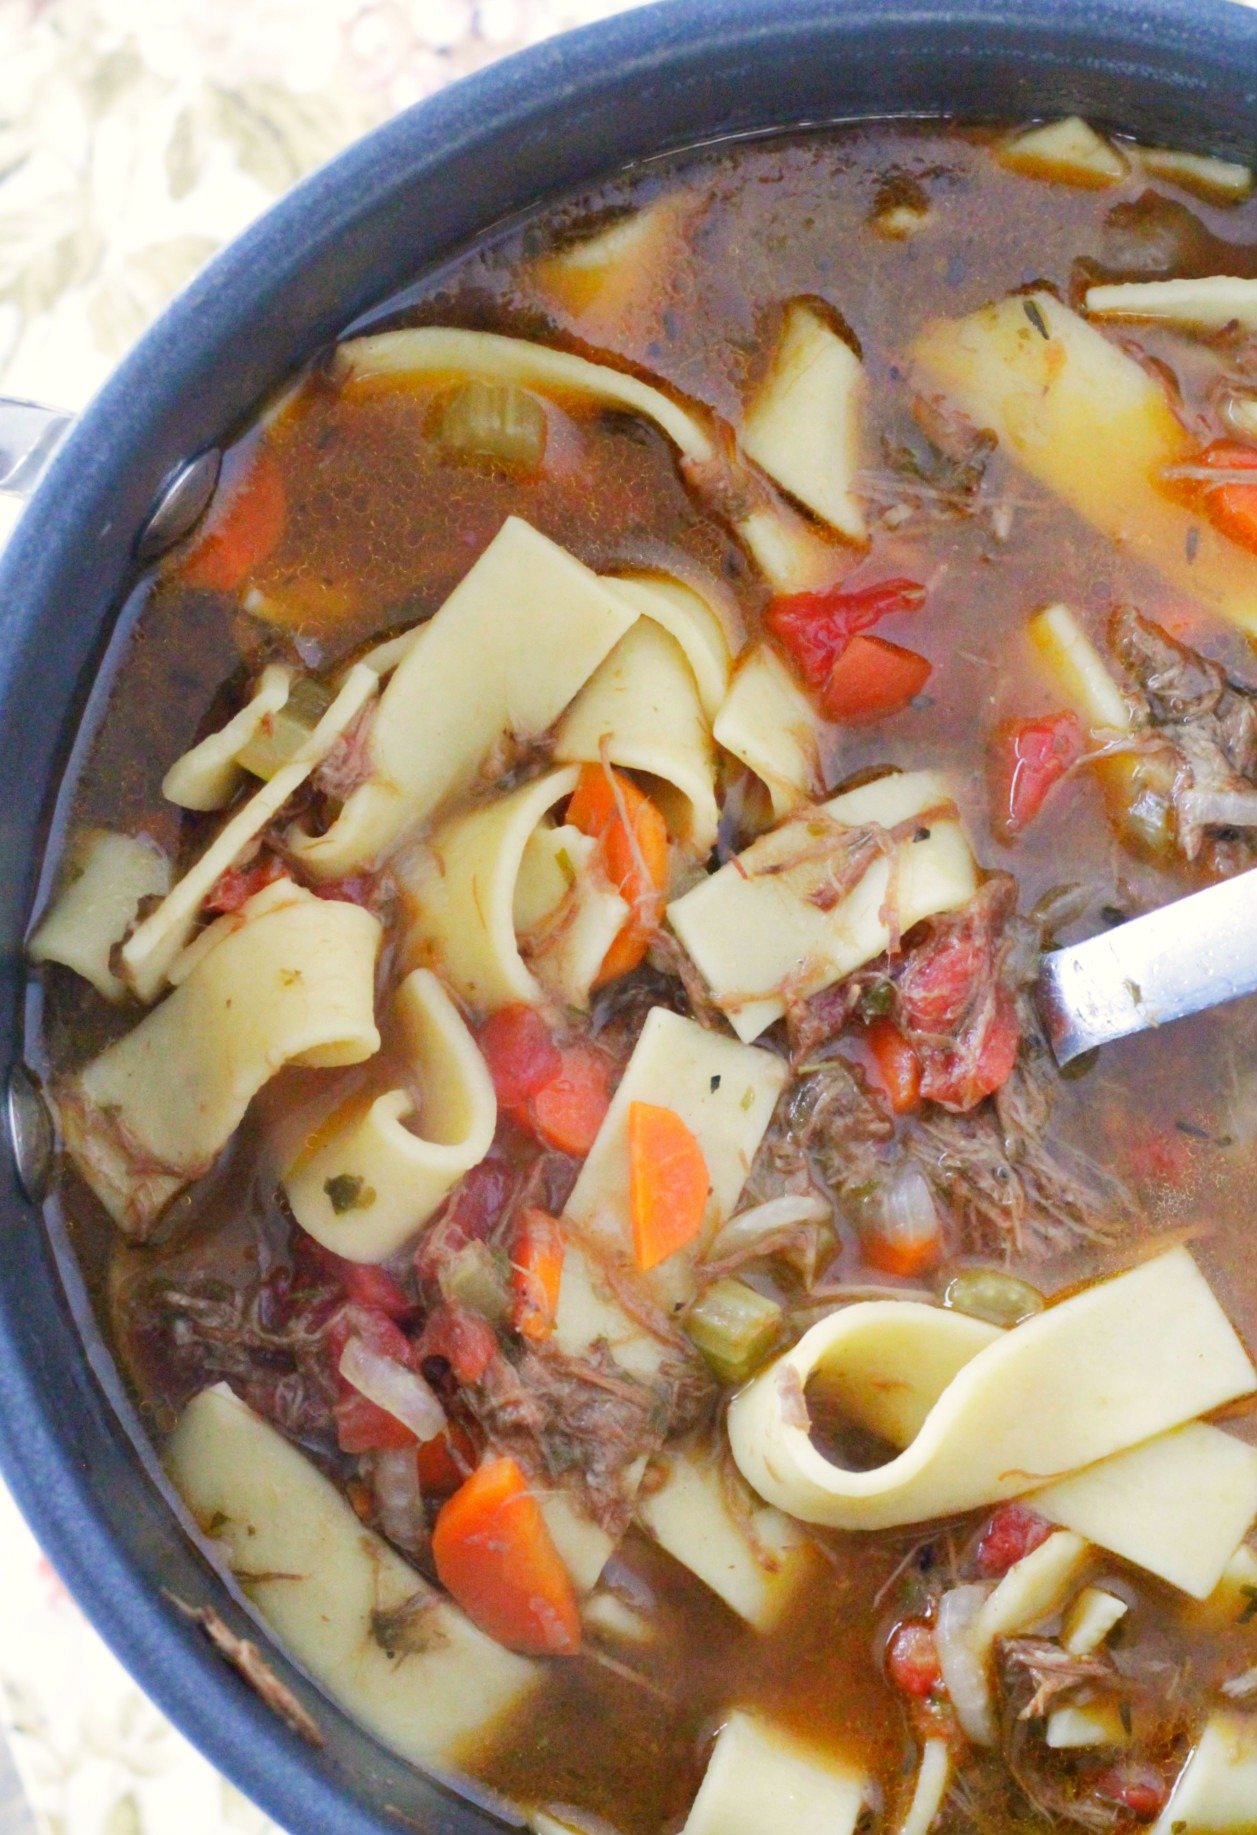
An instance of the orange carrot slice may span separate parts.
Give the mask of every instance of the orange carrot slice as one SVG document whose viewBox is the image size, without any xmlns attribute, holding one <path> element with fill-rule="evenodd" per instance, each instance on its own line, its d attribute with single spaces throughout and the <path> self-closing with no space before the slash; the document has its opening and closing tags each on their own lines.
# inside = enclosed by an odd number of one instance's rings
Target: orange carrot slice
<svg viewBox="0 0 1257 1835">
<path fill-rule="evenodd" d="M 597 986 L 628 972 L 641 962 L 661 917 L 663 892 L 668 879 L 668 835 L 663 815 L 649 797 L 625 774 L 599 765 L 584 765 L 567 811 L 567 820 L 582 832 L 601 841 L 606 876 L 631 906 L 631 915 L 609 949 L 597 976 Z"/>
<path fill-rule="evenodd" d="M 556 1323 L 565 1251 L 564 1239 L 558 1220 L 538 1207 L 526 1207 L 521 1212 L 517 1226 L 511 1272 L 513 1300 L 512 1321 L 516 1330 L 531 1342 L 543 1342 L 552 1335 Z"/>
<path fill-rule="evenodd" d="M 479 1467 L 443 1505 L 433 1530 L 432 1550 L 438 1578 L 452 1597 L 480 1629 L 505 1647 L 529 1655 L 575 1655 L 581 1647 L 581 1619 L 573 1583 L 553 1541 L 539 1505 L 514 1458 L 500 1456 Z"/>
<path fill-rule="evenodd" d="M 629 1104 L 628 1135 L 630 1211 L 636 1261 L 641 1271 L 652 1269 L 695 1238 L 702 1226 L 710 1184 L 708 1169 L 699 1144 L 683 1120 L 671 1109 L 636 1101 Z"/>
</svg>

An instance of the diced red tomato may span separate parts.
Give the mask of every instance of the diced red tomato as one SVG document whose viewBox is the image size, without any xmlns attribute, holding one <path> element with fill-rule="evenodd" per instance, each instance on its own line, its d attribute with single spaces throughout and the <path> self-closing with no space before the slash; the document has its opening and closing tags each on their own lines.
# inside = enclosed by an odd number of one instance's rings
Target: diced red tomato
<svg viewBox="0 0 1257 1835">
<path fill-rule="evenodd" d="M 583 1158 L 589 1153 L 610 1103 L 613 1064 L 596 1046 L 579 1042 L 562 1049 L 559 1073 L 532 1096 L 527 1106 L 528 1122 L 535 1135 L 548 1145 L 574 1158 Z"/>
<path fill-rule="evenodd" d="M 463 1383 L 479 1383 L 498 1352 L 498 1341 L 492 1326 L 484 1318 L 455 1303 L 436 1307 L 427 1321 L 415 1350 L 420 1364 L 430 1357 L 441 1357 L 448 1363 L 456 1379 Z"/>
<path fill-rule="evenodd" d="M 1007 837 L 1020 833 L 1041 810 L 1051 790 L 1082 757 L 1086 745 L 1081 725 L 1074 712 L 1066 710 L 1038 718 L 1004 723 L 993 733 L 990 749 L 990 774 L 993 817 L 997 830 Z"/>
<path fill-rule="evenodd" d="M 416 1437 L 412 1430 L 390 1413 L 356 1391 L 347 1387 L 347 1391 L 334 1406 L 338 1443 L 343 1452 L 357 1454 L 374 1451 L 395 1450 L 416 1444 Z"/>
<path fill-rule="evenodd" d="M 859 635 L 853 638 L 836 660 L 820 693 L 820 708 L 826 719 L 845 724 L 861 724 L 888 718 L 904 709 L 924 687 L 933 667 L 925 657 L 879 637 Z"/>
<path fill-rule="evenodd" d="M 561 1073 L 562 1058 L 541 1016 L 533 1007 L 519 1003 L 499 1009 L 479 1029 L 478 1042 L 492 1078 L 499 1103 L 509 1111 L 518 1108 Z"/>
<path fill-rule="evenodd" d="M 1223 440 L 1214 443 L 1197 457 L 1196 464 L 1225 471 L 1254 471 L 1253 483 L 1231 482 L 1200 485 L 1204 513 L 1210 522 L 1223 533 L 1250 550 L 1257 551 L 1257 449 L 1235 441 Z"/>
<path fill-rule="evenodd" d="M 986 1578 L 997 1578 L 1043 1543 L 1052 1532 L 1052 1525 L 1034 1511 L 1014 1502 L 997 1507 L 980 1535 L 975 1556 L 975 1563 L 979 1573 Z"/>
<path fill-rule="evenodd" d="M 838 587 L 826 592 L 794 594 L 773 599 L 765 614 L 765 624 L 808 687 L 821 691 L 838 659 L 854 637 L 890 614 L 918 609 L 925 602 L 925 587 L 907 578 L 893 578 L 870 586 L 849 590 Z"/>
<path fill-rule="evenodd" d="M 204 902 L 204 908 L 211 913 L 224 914 L 235 912 L 264 887 L 290 875 L 284 862 L 271 852 L 261 852 L 248 865 L 227 868 L 211 889 Z"/>
<path fill-rule="evenodd" d="M 271 447 L 263 441 L 251 456 L 246 468 L 222 487 L 210 511 L 204 530 L 194 538 L 181 567 L 183 579 L 192 586 L 225 593 L 234 592 L 279 545 L 286 523 L 286 497 L 281 469 Z"/>
<path fill-rule="evenodd" d="M 342 1263 L 341 1279 L 346 1297 L 350 1302 L 384 1314 L 391 1320 L 398 1321 L 409 1317 L 415 1311 L 415 1303 L 396 1279 L 383 1268 L 370 1264 L 359 1264 L 347 1261 Z"/>
<path fill-rule="evenodd" d="M 1118 1804 L 1138 1818 L 1150 1820 L 1161 1812 L 1169 1797 L 1168 1785 L 1158 1770 L 1145 1761 L 1128 1757 L 1092 1776 L 1089 1781 L 1092 1792 L 1106 1802 Z"/>
<path fill-rule="evenodd" d="M 373 1352 L 411 1369 L 417 1367 L 415 1347 L 387 1312 L 373 1307 L 355 1303 L 345 1303 L 327 1324 L 325 1340 L 332 1367 L 338 1373 L 340 1358 L 350 1338 L 357 1337 Z M 338 1379 L 346 1391 L 350 1386 L 338 1375 Z"/>
<path fill-rule="evenodd" d="M 1003 987 L 997 989 L 989 1012 L 976 1038 L 955 1050 L 923 1055 L 920 1091 L 922 1098 L 935 1101 L 953 1110 L 966 1111 L 1001 1088 L 1015 1068 L 1021 1040 L 1021 1028 L 1012 999 Z"/>
<path fill-rule="evenodd" d="M 885 1663 L 888 1679 L 900 1692 L 914 1698 L 925 1698 L 941 1685 L 942 1676 L 935 1636 L 930 1625 L 920 1620 L 909 1620 L 899 1624 L 892 1633 L 886 1648 Z"/>
<path fill-rule="evenodd" d="M 417 1467 L 421 1490 L 427 1496 L 446 1496 L 457 1490 L 479 1463 L 480 1449 L 469 1428 L 459 1421 L 449 1420 L 441 1433 L 430 1440 L 420 1443 L 417 1448 Z"/>
<path fill-rule="evenodd" d="M 911 1044 L 889 1019 L 881 1018 L 870 1023 L 865 1032 L 864 1039 L 869 1051 L 874 1078 L 885 1094 L 894 1114 L 907 1114 L 917 1107 L 921 1099 L 922 1069 L 920 1058 Z"/>
</svg>

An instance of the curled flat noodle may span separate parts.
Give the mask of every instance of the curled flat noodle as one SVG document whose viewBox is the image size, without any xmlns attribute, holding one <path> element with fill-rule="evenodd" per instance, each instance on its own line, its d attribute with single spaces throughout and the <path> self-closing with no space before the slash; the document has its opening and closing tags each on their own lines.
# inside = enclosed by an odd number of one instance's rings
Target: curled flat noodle
<svg viewBox="0 0 1257 1835">
<path fill-rule="evenodd" d="M 600 863 L 600 843 L 572 826 L 542 824 L 533 830 L 526 845 L 515 886 L 514 926 L 525 961 L 549 998 L 560 1006 L 586 1010 L 606 954 L 631 914 L 628 903 L 606 878 Z"/>
<path fill-rule="evenodd" d="M 646 617 L 654 621 L 679 644 L 690 667 L 704 714 L 713 721 L 728 690 L 732 651 L 740 637 L 731 632 L 729 616 L 717 608 L 717 603 L 681 580 L 663 574 L 631 573 L 609 576 L 611 584 Z"/>
<path fill-rule="evenodd" d="M 381 695 L 368 743 L 368 776 L 349 795 L 338 817 L 324 835 L 292 834 L 291 851 L 316 878 L 338 877 L 361 866 L 392 845 L 405 829 L 425 819 L 448 797 L 470 785 L 506 737 L 533 738 L 545 733 L 639 615 L 627 600 L 572 556 L 518 518 L 511 517 L 429 622 L 421 627 Z"/>
<path fill-rule="evenodd" d="M 863 366 L 858 356 L 814 308 L 802 301 L 792 302 L 787 308 L 780 338 L 768 373 L 744 415 L 740 439 L 747 455 L 797 500 L 850 541 L 867 541 L 866 521 L 853 490 L 859 455 L 859 419 L 864 386 Z"/>
<path fill-rule="evenodd" d="M 541 1683 L 542 1667 L 504 1649 L 479 1631 L 383 1539 L 362 1525 L 338 1488 L 293 1445 L 221 1384 L 191 1400 L 167 1445 L 166 1458 L 172 1479 L 194 1517 L 284 1647 L 333 1698 L 381 1741 L 410 1761 L 455 1760 L 461 1747 L 526 1698 Z"/>
<path fill-rule="evenodd" d="M 710 1180 L 706 1224 L 696 1241 L 639 1278 L 661 1304 L 670 1306 L 694 1297 L 695 1261 L 734 1209 L 788 1073 L 782 1060 L 773 1053 L 740 1044 L 663 1008 L 651 1010 L 564 1211 L 592 1243 L 614 1256 L 631 1257 L 633 1241 L 629 1198 L 628 1118 L 630 1105 L 636 1100 L 672 1109 L 684 1122 L 701 1148 Z M 560 1292 L 559 1324 L 562 1331 L 563 1296 Z"/>
<path fill-rule="evenodd" d="M 961 319 L 928 324 L 913 348 L 914 361 L 932 389 L 941 392 L 977 426 L 993 430 L 1007 456 L 1133 557 L 1155 567 L 1171 584 L 1245 629 L 1257 629 L 1257 559 L 1202 518 L 1191 504 L 1172 502 L 1161 481 L 1165 470 L 1192 458 L 1197 442 L 1177 418 L 1159 380 L 1094 326 L 1046 292 L 1011 297 Z"/>
<path fill-rule="evenodd" d="M 169 887 L 170 867 L 165 855 L 148 840 L 94 828 L 78 835 L 70 851 L 70 873 L 30 940 L 26 950 L 31 961 L 60 963 L 82 976 L 110 1001 L 123 1000 L 128 989 L 111 968 L 112 951 L 125 935 L 143 898 L 163 895 Z"/>
<path fill-rule="evenodd" d="M 120 953 L 123 976 L 141 999 L 152 1001 L 169 978 L 172 965 L 189 938 L 204 901 L 218 879 L 271 822 L 376 695 L 379 680 L 371 670 L 359 666 L 350 670 L 331 705 L 294 756 L 230 817 L 212 843 L 155 910 L 131 934 Z"/>
<path fill-rule="evenodd" d="M 668 907 L 668 920 L 741 1039 L 752 1040 L 785 1011 L 787 997 L 813 994 L 883 953 L 899 935 L 924 918 L 965 905 L 977 889 L 977 873 L 967 839 L 952 809 L 950 787 L 942 773 L 921 771 L 884 777 L 791 817 Z"/>
<path fill-rule="evenodd" d="M 1178 1247 L 1130 1271 L 1082 1291 L 1007 1332 L 958 1314 L 912 1302 L 858 1302 L 824 1319 L 735 1399 L 729 1411 L 730 1440 L 739 1469 L 761 1496 L 802 1519 L 850 1529 L 875 1529 L 925 1521 L 1013 1496 L 1046 1497 L 1055 1520 L 1107 1544 L 1120 1516 L 1124 1556 L 1165 1576 L 1165 1524 L 1145 1524 L 1150 1510 L 1166 1510 L 1178 1523 L 1177 1545 L 1209 1544 L 1213 1575 L 1196 1572 L 1194 1591 L 1209 1592 L 1234 1549 L 1235 1499 L 1177 1490 L 1172 1430 L 1257 1387 L 1257 1378 L 1240 1341 L 1187 1250 Z M 851 1471 L 830 1462 L 809 1438 L 804 1397 L 809 1379 L 821 1385 L 850 1418 L 903 1452 L 870 1471 Z M 1240 1528 L 1257 1507 L 1257 1472 L 1249 1462 L 1240 1491 Z M 1121 1461 L 1142 1448 L 1147 1462 L 1143 1483 L 1121 1484 Z M 1227 1488 L 1230 1437 L 1215 1429 L 1196 1429 L 1227 1444 L 1217 1467 Z M 1159 1435 L 1172 1442 L 1169 1470 L 1159 1467 L 1151 1449 Z"/>
<path fill-rule="evenodd" d="M 766 785 L 775 819 L 782 820 L 803 803 L 813 801 L 822 791 L 821 743 L 824 727 L 811 702 L 780 657 L 767 643 L 757 642 L 738 659 L 727 694 L 715 718 L 713 733 L 718 744 L 748 767 Z"/>
<path fill-rule="evenodd" d="M 627 632 L 581 692 L 560 723 L 555 738 L 555 759 L 560 762 L 606 762 L 646 773 L 659 780 L 659 796 L 671 831 L 698 859 L 705 859 L 715 845 L 719 816 L 715 795 L 716 750 L 690 667 L 679 644 L 651 618 L 643 617 Z"/>
<path fill-rule="evenodd" d="M 57 1104 L 64 1142 L 80 1172 L 124 1231 L 143 1236 L 175 1193 L 206 1171 L 233 1133 L 253 1096 L 287 1062 L 316 1068 L 353 1065 L 375 1054 L 381 1042 L 373 1017 L 374 973 L 381 932 L 378 921 L 360 906 L 319 899 L 289 881 L 279 881 L 255 895 L 236 913 L 221 919 L 197 946 L 197 965 L 160 1005 L 59 1090 Z"/>
<path fill-rule="evenodd" d="M 538 922 L 549 902 L 547 856 L 556 831 L 543 829 L 549 811 L 573 792 L 579 773 L 570 767 L 548 774 L 445 823 L 399 867 L 398 877 L 411 918 L 407 949 L 410 960 L 431 965 L 467 1004 L 484 1013 L 514 1002 L 543 1005 L 548 989 L 523 959 L 517 926 Z M 561 968 L 572 1004 L 587 1004 L 589 988 L 610 944 L 628 916 L 628 906 L 612 888 L 592 885 L 588 859 L 580 872 L 590 896 L 578 901 Z M 549 855 L 549 866 L 563 870 L 555 855 Z"/>
<path fill-rule="evenodd" d="M 209 811 L 227 806 L 246 773 L 238 762 L 240 752 L 249 745 L 266 721 L 285 706 L 292 686 L 293 671 L 277 663 L 264 669 L 252 698 L 222 728 L 210 734 L 176 760 L 163 778 L 162 793 L 169 801 L 193 811 Z"/>
<path fill-rule="evenodd" d="M 472 377 L 512 382 L 538 390 L 582 397 L 652 419 L 688 460 L 702 465 L 713 457 L 712 443 L 701 421 L 669 396 L 632 375 L 549 346 L 498 334 L 453 328 L 421 327 L 367 336 L 341 344 L 336 358 L 342 373 L 354 378 L 393 376 L 440 379 Z"/>
<path fill-rule="evenodd" d="M 404 1043 L 410 1082 L 420 1093 L 421 1134 L 405 1124 L 415 1113 L 415 1101 L 407 1088 L 395 1088 L 364 1103 L 358 1101 L 320 1127 L 284 1175 L 284 1190 L 299 1225 L 324 1246 L 352 1262 L 380 1262 L 392 1254 L 429 1219 L 455 1183 L 487 1154 L 496 1127 L 497 1105 L 491 1078 L 469 1029 L 437 978 L 424 968 L 407 975 L 395 995 L 395 1009 Z"/>
</svg>

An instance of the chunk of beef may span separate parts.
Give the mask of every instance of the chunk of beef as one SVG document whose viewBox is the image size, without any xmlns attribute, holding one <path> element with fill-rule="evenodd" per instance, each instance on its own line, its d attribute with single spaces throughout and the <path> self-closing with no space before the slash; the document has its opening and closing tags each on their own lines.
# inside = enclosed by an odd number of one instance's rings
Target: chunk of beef
<svg viewBox="0 0 1257 1835">
<path fill-rule="evenodd" d="M 1037 957 L 1037 933 L 1029 950 L 1026 945 L 1033 927 L 1016 917 L 1016 883 L 1008 874 L 993 874 L 965 906 L 916 926 L 902 953 L 862 970 L 789 1011 L 788 1022 L 794 1062 L 805 1062 L 837 1036 L 855 1015 L 874 1011 L 888 1016 L 916 1052 L 921 1064 L 921 1096 L 954 1111 L 966 1111 L 1001 1087 L 1011 1073 L 1023 1032 L 1017 992 Z"/>
<path fill-rule="evenodd" d="M 635 1488 L 628 1478 L 629 1469 L 695 1420 L 711 1395 L 711 1386 L 694 1360 L 666 1363 L 657 1382 L 648 1384 L 625 1374 L 602 1344 L 585 1357 L 571 1358 L 548 1344 L 524 1351 L 516 1362 L 500 1355 L 467 1396 L 493 1447 L 516 1456 L 524 1470 L 549 1483 L 570 1486 L 581 1496 L 591 1516 L 614 1535 L 626 1529 L 633 1508 Z"/>
<path fill-rule="evenodd" d="M 1229 873 L 1253 862 L 1257 840 L 1257 688 L 1232 680 L 1219 665 L 1173 637 L 1128 605 L 1114 612 L 1108 636 L 1115 655 L 1139 686 L 1143 729 L 1165 746 L 1172 766 L 1168 791 L 1178 846 L 1189 861 L 1200 860 L 1214 872 Z"/>
</svg>

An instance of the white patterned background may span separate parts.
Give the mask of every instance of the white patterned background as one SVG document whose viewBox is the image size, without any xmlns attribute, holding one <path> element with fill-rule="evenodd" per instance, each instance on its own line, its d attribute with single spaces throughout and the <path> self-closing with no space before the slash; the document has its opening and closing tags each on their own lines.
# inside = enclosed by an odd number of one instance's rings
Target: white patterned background
<svg viewBox="0 0 1257 1835">
<path fill-rule="evenodd" d="M 457 77 L 550 34 L 627 9 L 626 0 L 0 0 L 0 392 L 80 409 L 152 318 L 216 250 L 299 179 L 377 123 Z M 274 1825 L 210 1768 L 149 1703 L 82 1619 L 0 1486 L 0 1835 L 275 1835 Z"/>
</svg>

